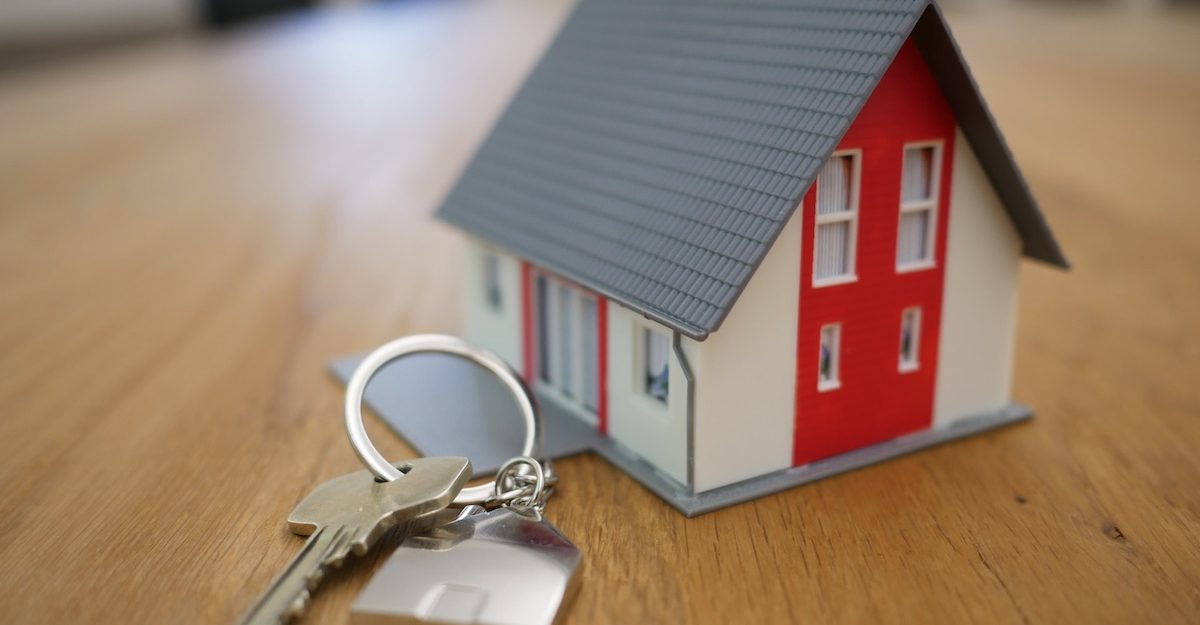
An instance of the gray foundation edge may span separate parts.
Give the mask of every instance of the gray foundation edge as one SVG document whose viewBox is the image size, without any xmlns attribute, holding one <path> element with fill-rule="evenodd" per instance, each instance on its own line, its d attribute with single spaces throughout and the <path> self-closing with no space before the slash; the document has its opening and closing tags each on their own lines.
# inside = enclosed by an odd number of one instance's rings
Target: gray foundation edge
<svg viewBox="0 0 1200 625">
<path fill-rule="evenodd" d="M 970 416 L 945 427 L 925 430 L 801 466 L 784 469 L 732 484 L 690 495 L 684 486 L 664 475 L 610 438 L 598 437 L 593 449 L 607 461 L 630 476 L 689 518 L 725 507 L 748 501 L 821 479 L 882 462 L 906 454 L 954 440 L 1023 421 L 1032 417 L 1032 410 L 1024 405 L 1013 403 L 993 412 Z"/>
<path fill-rule="evenodd" d="M 691 484 L 686 485 L 663 473 L 612 438 L 601 434 L 552 398 L 536 392 L 544 419 L 555 421 L 562 425 L 561 431 L 579 444 L 575 448 L 592 450 L 688 517 L 695 516 L 785 490 L 797 486 L 888 460 L 905 454 L 1029 419 L 1032 415 L 1032 409 L 1014 402 L 995 411 L 965 417 L 947 426 L 917 432 L 802 466 L 783 469 L 714 489 L 696 493 L 691 491 Z M 384 421 L 399 435 L 408 440 L 402 428 L 385 417 Z M 387 411 L 387 406 L 372 406 L 382 417 Z M 335 380 L 340 381 L 336 369 L 331 362 L 329 370 Z M 690 423 L 688 435 L 694 437 L 694 423 Z M 689 464 L 694 461 L 689 448 Z M 689 422 L 693 414 L 689 408 Z"/>
</svg>

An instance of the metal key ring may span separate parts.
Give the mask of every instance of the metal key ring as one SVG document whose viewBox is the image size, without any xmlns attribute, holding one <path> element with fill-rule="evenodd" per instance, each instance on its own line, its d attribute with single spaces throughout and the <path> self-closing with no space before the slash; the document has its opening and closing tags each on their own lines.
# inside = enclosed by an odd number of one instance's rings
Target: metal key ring
<svg viewBox="0 0 1200 625">
<path fill-rule="evenodd" d="M 361 408 L 364 392 L 369 381 L 385 364 L 404 356 L 419 353 L 446 353 L 464 358 L 484 368 L 499 378 L 516 401 L 522 415 L 526 429 L 521 455 L 536 458 L 541 454 L 543 424 L 533 396 L 528 387 L 507 363 L 489 351 L 470 344 L 457 337 L 428 334 L 404 337 L 385 344 L 370 353 L 359 365 L 348 382 L 345 403 L 345 424 L 348 436 L 358 458 L 378 479 L 389 481 L 400 479 L 404 474 L 385 459 L 370 440 L 364 426 Z M 484 503 L 493 496 L 495 481 L 465 488 L 454 499 L 453 505 L 459 506 Z"/>
</svg>

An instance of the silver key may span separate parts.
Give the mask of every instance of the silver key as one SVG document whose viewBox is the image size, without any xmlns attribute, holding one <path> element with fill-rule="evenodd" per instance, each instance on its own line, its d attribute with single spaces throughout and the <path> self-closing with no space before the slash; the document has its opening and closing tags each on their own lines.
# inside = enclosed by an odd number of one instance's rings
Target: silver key
<svg viewBox="0 0 1200 625">
<path fill-rule="evenodd" d="M 396 481 L 380 482 L 367 470 L 336 478 L 320 485 L 295 508 L 288 520 L 289 528 L 296 534 L 310 536 L 301 550 L 260 598 L 238 621 L 242 625 L 280 624 L 300 615 L 306 609 L 311 593 L 319 583 L 328 567 L 341 565 L 351 551 L 360 556 L 366 553 L 387 530 L 401 523 L 435 514 L 448 506 L 472 474 L 470 462 L 463 457 L 433 457 L 413 460 L 401 469 L 406 474 Z"/>
</svg>

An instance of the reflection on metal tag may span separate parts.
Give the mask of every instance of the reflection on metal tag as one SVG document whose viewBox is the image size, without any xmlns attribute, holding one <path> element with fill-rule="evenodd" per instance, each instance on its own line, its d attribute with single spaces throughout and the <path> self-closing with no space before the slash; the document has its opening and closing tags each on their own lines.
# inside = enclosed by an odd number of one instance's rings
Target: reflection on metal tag
<svg viewBox="0 0 1200 625">
<path fill-rule="evenodd" d="M 351 621 L 355 625 L 397 625 L 403 623 L 443 623 L 491 625 L 550 625 L 575 592 L 574 573 L 581 559 L 580 551 L 535 509 L 506 506 L 487 513 L 472 506 L 455 521 L 419 536 L 411 536 L 400 545 L 354 602 Z"/>
</svg>

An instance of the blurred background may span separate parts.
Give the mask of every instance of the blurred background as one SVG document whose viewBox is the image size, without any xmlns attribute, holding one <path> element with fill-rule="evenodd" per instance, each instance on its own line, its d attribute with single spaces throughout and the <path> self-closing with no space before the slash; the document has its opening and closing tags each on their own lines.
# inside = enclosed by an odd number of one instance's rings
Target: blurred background
<svg viewBox="0 0 1200 625">
<path fill-rule="evenodd" d="M 324 373 L 330 360 L 412 332 L 458 332 L 462 238 L 429 217 L 572 7 L 574 0 L 394 0 L 387 2 L 292 0 L 0 0 L 0 524 L 9 535 L 0 552 L 0 623 L 226 623 L 270 577 L 283 552 L 248 557 L 268 541 L 284 550 L 282 520 L 304 481 L 358 468 L 339 424 L 341 392 Z M 574 612 L 609 622 L 677 622 L 661 615 L 711 611 L 713 622 L 745 622 L 740 606 L 791 606 L 814 622 L 887 621 L 878 605 L 934 610 L 926 622 L 963 622 L 994 611 L 1008 622 L 1197 623 L 1197 566 L 1200 384 L 1200 204 L 1191 185 L 1200 162 L 1200 11 L 1196 0 L 939 0 L 979 84 L 1073 268 L 1065 273 L 1027 262 L 1022 269 L 1015 397 L 1040 411 L 1033 425 L 774 499 L 784 510 L 746 506 L 689 523 L 590 455 L 573 462 L 572 486 L 552 508 L 560 527 L 579 527 L 592 568 Z M 758 550 L 727 538 L 766 518 L 808 524 L 828 529 L 861 519 L 871 533 L 844 532 L 826 546 L 842 559 L 805 571 L 757 567 Z M 340 623 L 368 570 L 323 592 L 308 622 Z M 603 522 L 619 518 L 649 548 L 630 551 Z M 958 566 L 915 575 L 914 554 Z M 634 552 L 646 578 L 611 563 Z M 662 593 L 641 591 L 644 578 L 668 584 Z M 949 506 L 944 517 L 927 513 L 921 502 Z M 712 536 L 723 552 L 694 549 Z"/>
<path fill-rule="evenodd" d="M 326 9 L 331 6 L 363 4 L 365 0 L 4 0 L 0 5 L 0 67 L 25 66 L 126 42 L 209 29 L 221 29 L 299 10 Z M 945 0 L 941 4 L 949 10 L 986 10 L 1007 4 L 1046 5 L 1069 5 L 1080 11 L 1141 12 L 1171 10 L 1174 6 L 1200 6 L 1200 0 Z"/>
</svg>

